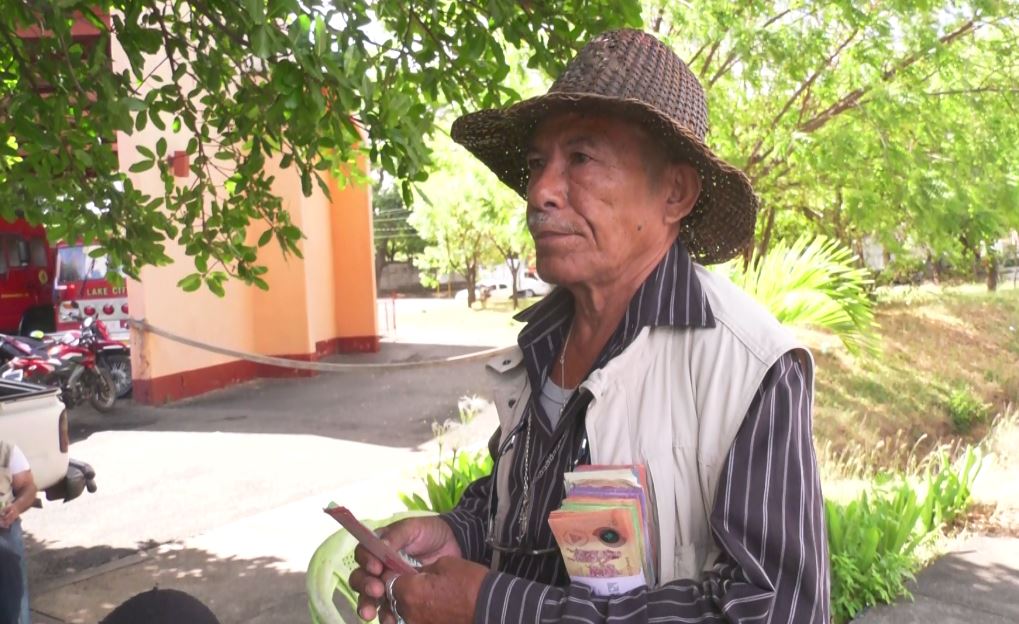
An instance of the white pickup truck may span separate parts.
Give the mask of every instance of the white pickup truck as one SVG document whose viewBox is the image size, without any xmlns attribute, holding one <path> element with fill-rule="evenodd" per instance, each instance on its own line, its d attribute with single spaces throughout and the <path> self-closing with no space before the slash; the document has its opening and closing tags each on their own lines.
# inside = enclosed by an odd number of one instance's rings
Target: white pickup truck
<svg viewBox="0 0 1019 624">
<path fill-rule="evenodd" d="M 67 411 L 59 398 L 59 389 L 12 381 L 0 380 L 0 438 L 19 447 L 26 456 L 31 468 L 36 485 L 40 491 L 44 491 L 48 500 L 71 500 L 79 496 L 84 490 L 95 492 L 95 471 L 86 463 L 69 458 L 69 439 Z"/>
</svg>

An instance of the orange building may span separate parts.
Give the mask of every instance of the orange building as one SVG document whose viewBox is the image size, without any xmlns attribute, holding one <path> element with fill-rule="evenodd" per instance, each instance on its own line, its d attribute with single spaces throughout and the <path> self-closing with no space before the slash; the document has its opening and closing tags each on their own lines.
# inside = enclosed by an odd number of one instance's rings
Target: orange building
<svg viewBox="0 0 1019 624">
<path fill-rule="evenodd" d="M 145 267 L 138 282 L 128 283 L 129 314 L 159 329 L 207 344 L 236 351 L 313 361 L 332 353 L 378 351 L 379 343 L 375 311 L 376 286 L 373 261 L 371 189 L 354 186 L 341 189 L 330 179 L 331 198 L 318 190 L 306 198 L 294 169 L 281 170 L 276 161 L 267 165 L 276 181 L 273 190 L 305 236 L 300 245 L 304 258 L 286 257 L 273 245 L 261 248 L 259 261 L 270 269 L 263 277 L 269 284 L 268 292 L 236 282 L 226 284 L 226 294 L 222 299 L 205 290 L 187 294 L 176 285 L 181 278 L 195 271 L 193 263 L 173 241 L 167 243 L 167 253 L 176 262 L 166 267 Z M 265 366 L 190 347 L 135 328 L 131 336 L 134 400 L 145 404 L 159 404 L 209 391 L 256 377 L 307 374 L 283 368 Z M 164 193 L 157 169 L 139 173 L 129 172 L 129 167 L 140 158 L 136 148 L 140 145 L 153 149 L 159 139 L 166 139 L 169 154 L 183 152 L 192 136 L 185 127 L 176 133 L 150 125 L 134 134 L 117 133 L 116 146 L 120 166 L 139 190 L 155 197 Z M 87 47 L 97 43 L 99 31 L 82 17 L 78 19 L 71 32 L 76 41 Z M 165 83 L 172 81 L 169 66 L 159 54 L 147 58 L 146 73 L 160 75 Z M 125 52 L 115 40 L 109 50 L 113 72 L 130 69 Z M 49 36 L 44 29 L 33 27 L 18 32 L 25 39 Z M 251 227 L 252 244 L 265 228 Z M 179 184 L 191 182 L 185 166 Z M 141 89 L 160 85 L 150 79 Z"/>
<path fill-rule="evenodd" d="M 193 262 L 171 241 L 166 251 L 176 262 L 166 267 L 145 267 L 138 282 L 128 283 L 130 315 L 163 330 L 194 340 L 237 351 L 294 358 L 307 361 L 338 352 L 366 352 L 379 350 L 375 308 L 376 289 L 373 264 L 371 189 L 353 185 L 340 190 L 332 180 L 330 198 L 316 187 L 313 195 L 305 197 L 293 168 L 281 171 L 275 162 L 267 165 L 275 179 L 274 190 L 305 237 L 301 244 L 303 259 L 284 255 L 274 244 L 260 249 L 259 261 L 268 267 L 268 292 L 233 281 L 226 285 L 226 295 L 221 298 L 204 290 L 187 294 L 176 285 L 179 279 L 194 271 Z M 266 366 L 197 349 L 133 328 L 131 340 L 135 402 L 160 404 L 257 377 L 296 375 L 296 371 Z M 149 125 L 142 131 L 116 137 L 121 170 L 126 172 L 139 158 L 137 145 L 152 148 L 161 137 L 168 142 L 168 154 L 185 148 L 191 136 L 185 128 L 176 133 Z M 145 172 L 128 174 L 138 189 L 154 196 L 162 193 L 162 184 L 155 168 Z M 115 42 L 110 53 L 116 73 L 129 66 L 125 53 Z M 168 75 L 168 66 L 151 57 L 151 70 Z M 255 225 L 249 233 L 253 243 L 264 228 Z M 180 184 L 188 184 L 189 177 L 181 177 Z"/>
</svg>

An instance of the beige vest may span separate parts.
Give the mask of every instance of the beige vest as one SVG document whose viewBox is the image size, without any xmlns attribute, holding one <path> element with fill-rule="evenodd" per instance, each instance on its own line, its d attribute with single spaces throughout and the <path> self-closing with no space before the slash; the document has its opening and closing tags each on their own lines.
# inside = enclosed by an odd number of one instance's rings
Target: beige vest
<svg viewBox="0 0 1019 624">
<path fill-rule="evenodd" d="M 14 500 L 11 469 L 9 465 L 13 447 L 7 442 L 0 440 L 0 509 L 4 508 Z"/>
<path fill-rule="evenodd" d="M 645 328 L 627 348 L 604 367 L 592 372 L 582 386 L 594 395 L 585 419 L 593 464 L 645 464 L 651 476 L 658 515 L 660 552 L 659 583 L 681 578 L 698 579 L 711 568 L 719 552 L 710 532 L 709 519 L 723 466 L 739 428 L 767 371 L 783 354 L 795 350 L 812 385 L 814 364 L 808 352 L 763 308 L 726 279 L 695 264 L 697 274 L 717 323 L 712 329 Z M 496 397 L 503 435 L 519 423 L 526 401 Z M 496 521 L 500 526 L 505 521 L 509 471 L 503 469 L 497 477 L 499 505 Z M 527 379 L 521 392 L 509 398 L 527 397 Z M 512 448 L 500 463 L 510 465 Z"/>
</svg>

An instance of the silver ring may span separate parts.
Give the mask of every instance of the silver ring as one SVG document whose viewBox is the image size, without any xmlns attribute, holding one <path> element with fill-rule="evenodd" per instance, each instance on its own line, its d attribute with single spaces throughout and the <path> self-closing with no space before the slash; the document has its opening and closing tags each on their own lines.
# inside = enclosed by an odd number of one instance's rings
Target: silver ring
<svg viewBox="0 0 1019 624">
<path fill-rule="evenodd" d="M 398 574 L 390 578 L 385 584 L 386 594 L 389 601 L 389 606 L 392 613 L 396 619 L 397 624 L 405 624 L 404 620 L 397 610 L 397 600 L 393 589 L 396 581 L 400 575 Z"/>
</svg>

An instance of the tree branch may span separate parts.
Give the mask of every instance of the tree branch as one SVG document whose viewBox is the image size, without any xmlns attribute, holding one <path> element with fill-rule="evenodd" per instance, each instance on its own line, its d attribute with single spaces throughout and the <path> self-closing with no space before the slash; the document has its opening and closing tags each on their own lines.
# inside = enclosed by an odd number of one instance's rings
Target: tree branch
<svg viewBox="0 0 1019 624">
<path fill-rule="evenodd" d="M 775 127 L 802 94 L 809 90 L 823 71 L 832 67 L 839 54 L 848 46 L 858 33 L 860 29 L 854 29 L 850 34 L 815 70 L 794 92 L 786 101 L 780 110 L 772 119 L 770 123 L 771 127 Z M 765 158 L 767 154 L 759 154 L 766 136 L 762 136 L 755 145 L 747 161 L 746 170 L 750 171 L 756 164 Z"/>
<path fill-rule="evenodd" d="M 759 29 L 765 29 L 779 20 L 788 14 L 792 12 L 791 8 L 783 11 L 770 18 L 759 27 Z"/>
<path fill-rule="evenodd" d="M 692 66 L 700 56 L 711 44 L 710 42 L 705 42 L 694 54 L 686 63 L 688 66 Z"/>
<path fill-rule="evenodd" d="M 839 55 L 849 45 L 859 32 L 859 29 L 854 29 L 846 39 L 838 46 L 834 52 L 827 57 L 823 63 L 818 66 L 816 70 L 812 73 L 788 99 L 780 111 L 774 117 L 771 121 L 772 126 L 776 125 L 805 90 L 809 89 L 824 70 L 834 66 Z"/>
<path fill-rule="evenodd" d="M 701 69 L 699 73 L 700 77 L 703 78 L 706 72 L 712 61 L 714 56 L 718 49 L 721 44 L 721 39 L 715 41 L 710 50 L 702 65 Z"/>
<path fill-rule="evenodd" d="M 874 86 L 868 86 L 855 89 L 832 104 L 827 108 L 799 126 L 800 131 L 808 133 L 813 132 L 824 126 L 835 117 L 844 112 L 858 106 L 862 97 L 872 90 Z M 881 81 L 886 83 L 899 73 L 913 65 L 924 57 L 924 53 L 916 53 L 900 61 L 882 74 Z M 969 20 L 950 33 L 943 36 L 938 40 L 939 45 L 946 46 L 966 35 L 975 31 L 977 26 L 975 20 Z"/>
<path fill-rule="evenodd" d="M 922 93 L 923 95 L 931 97 L 936 97 L 973 94 L 980 93 L 1019 93 L 1019 87 L 978 87 L 980 88 L 960 89 L 948 90 Z"/>
<path fill-rule="evenodd" d="M 712 77 L 708 81 L 707 88 L 711 88 L 724 74 L 728 72 L 738 59 L 738 56 L 734 48 L 729 55 Z"/>
</svg>

